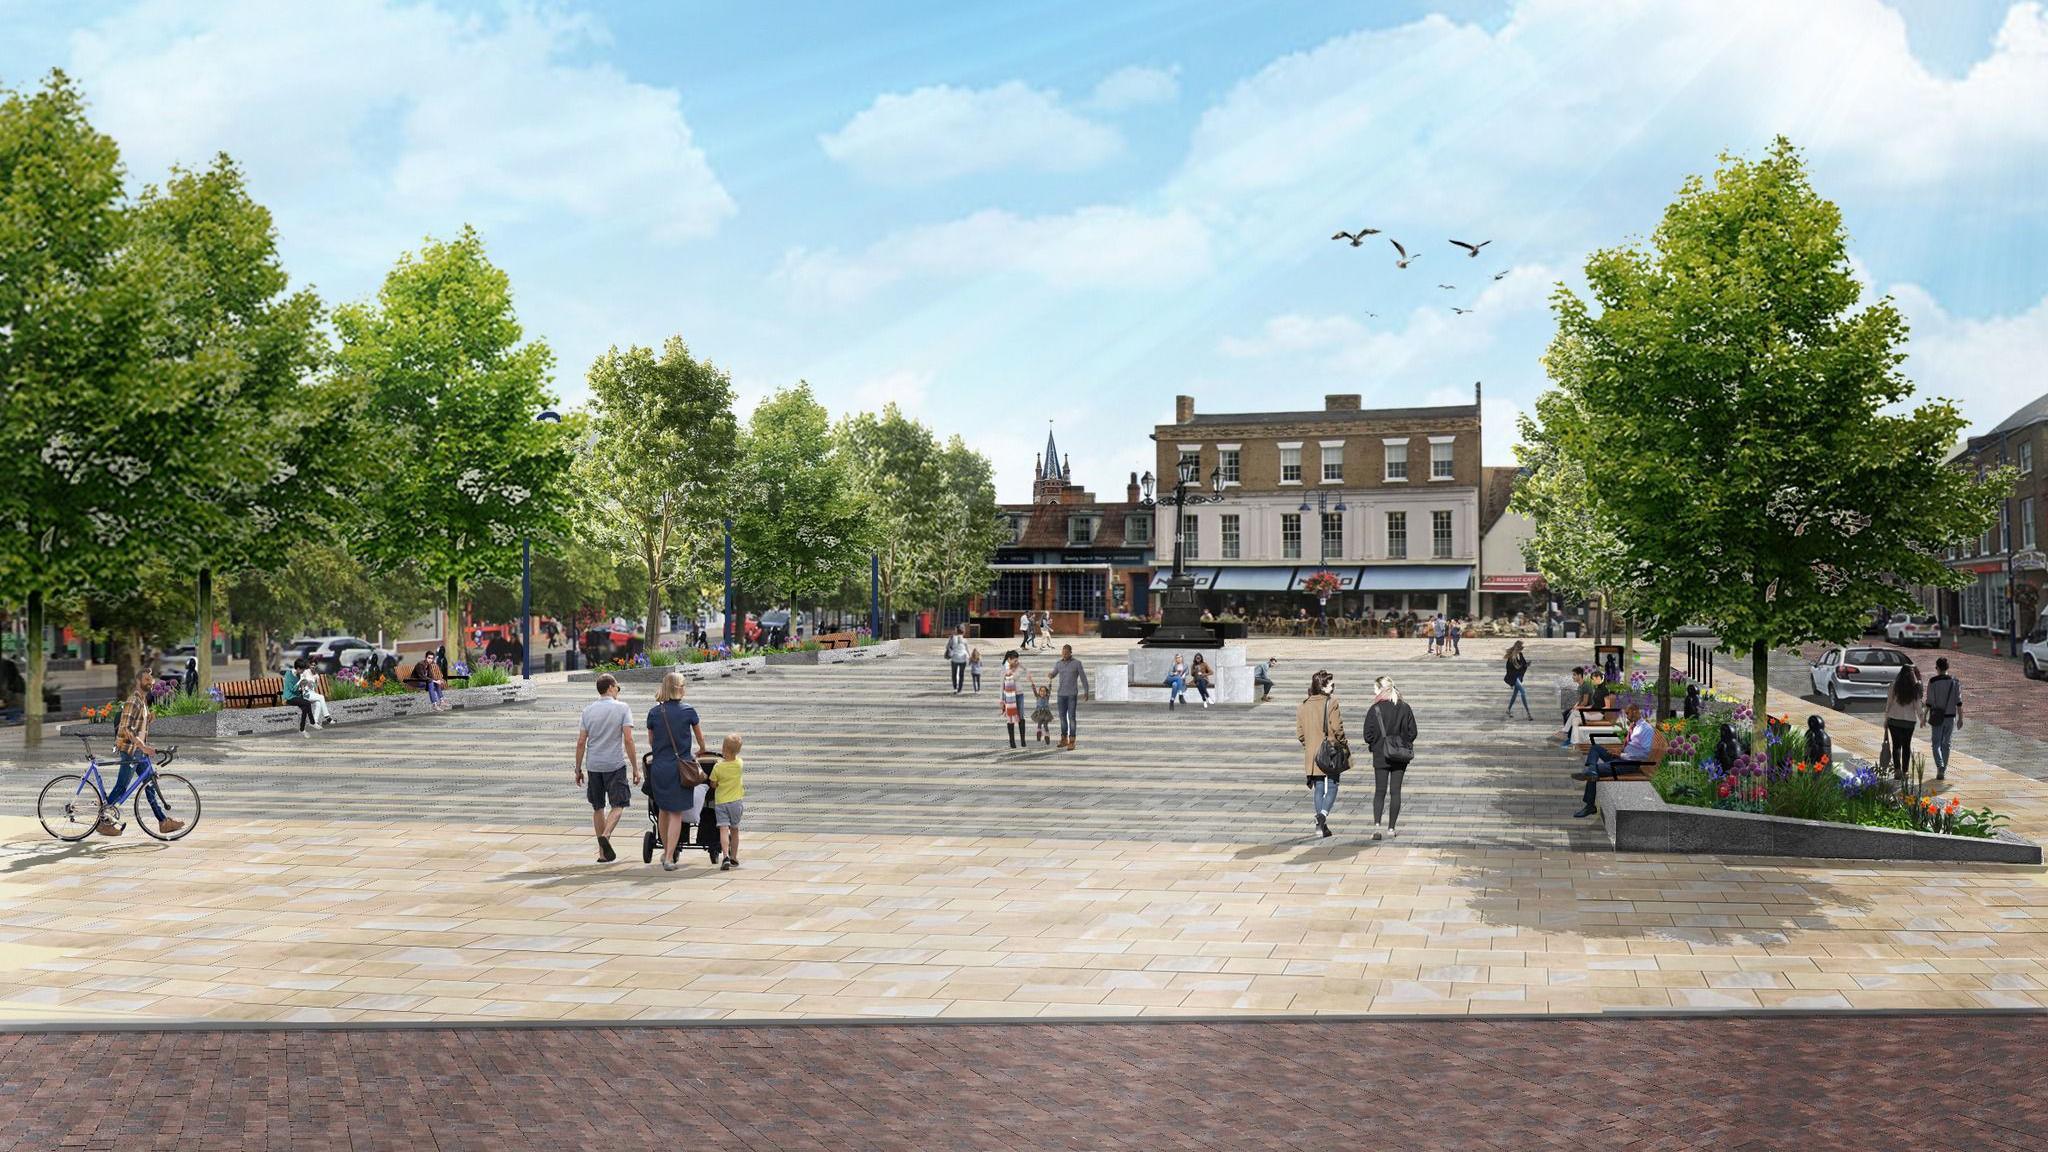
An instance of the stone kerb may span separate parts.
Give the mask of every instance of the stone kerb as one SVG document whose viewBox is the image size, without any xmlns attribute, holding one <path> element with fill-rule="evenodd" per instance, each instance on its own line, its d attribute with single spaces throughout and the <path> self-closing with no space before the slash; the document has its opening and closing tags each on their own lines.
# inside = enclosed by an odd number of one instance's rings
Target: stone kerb
<svg viewBox="0 0 2048 1152">
<path fill-rule="evenodd" d="M 723 678 L 738 674 L 753 674 L 768 665 L 766 656 L 751 656 L 734 659 L 658 666 L 639 666 L 621 669 L 593 669 L 568 673 L 567 681 L 575 683 L 592 683 L 600 674 L 609 673 L 621 684 L 659 684 L 670 671 L 681 672 L 687 680 L 694 682 Z"/>
<path fill-rule="evenodd" d="M 786 666 L 793 665 L 833 665 L 885 658 L 898 655 L 901 648 L 901 640 L 888 640 L 869 645 L 846 648 L 787 651 L 768 653 L 767 660 L 770 665 Z"/>
<path fill-rule="evenodd" d="M 1601 781 L 1598 786 L 1600 811 L 1615 851 L 1884 860 L 1943 861 L 2040 865 L 2044 861 L 2040 846 L 2005 832 L 1988 839 L 1801 819 L 1665 803 L 1653 784 L 1642 781 Z"/>
<path fill-rule="evenodd" d="M 153 738 L 186 739 L 236 738 L 296 732 L 301 712 L 292 706 L 254 709 L 226 709 L 222 711 L 154 719 L 149 727 Z M 370 696 L 331 702 L 328 706 L 336 726 L 385 721 L 432 714 L 431 704 L 424 693 L 408 693 L 402 695 Z M 538 697 L 531 682 L 516 681 L 502 685 L 448 690 L 443 697 L 453 709 L 466 710 L 529 702 Z M 82 735 L 112 738 L 117 726 L 111 723 L 80 722 L 63 725 L 59 732 L 66 736 Z"/>
</svg>

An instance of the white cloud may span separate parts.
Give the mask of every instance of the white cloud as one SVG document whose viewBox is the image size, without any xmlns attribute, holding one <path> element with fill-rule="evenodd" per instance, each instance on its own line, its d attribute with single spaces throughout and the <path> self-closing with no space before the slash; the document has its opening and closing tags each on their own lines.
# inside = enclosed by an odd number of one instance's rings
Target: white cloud
<svg viewBox="0 0 2048 1152">
<path fill-rule="evenodd" d="M 1187 212 L 1150 213 L 1121 207 L 1088 207 L 1064 214 L 1023 218 L 1001 210 L 987 210 L 950 222 L 913 228 L 893 234 L 857 254 L 797 249 L 787 254 L 776 277 L 801 295 L 839 302 L 859 299 L 896 282 L 919 277 L 949 278 L 1018 274 L 1056 288 L 1088 289 L 1103 288 L 1152 289 L 1186 284 L 1210 271 L 1209 237 L 1201 222 Z"/>
<path fill-rule="evenodd" d="M 2048 392 L 2040 367 L 2048 361 L 2048 296 L 2022 311 L 1976 319 L 1954 317 L 1925 290 L 1914 284 L 1895 285 L 1889 292 L 1912 328 L 1903 372 L 1914 382 L 1916 397 L 1937 396 L 1957 401 L 1970 420 L 1969 433 L 1986 432 L 2014 411 Z"/>
<path fill-rule="evenodd" d="M 573 55 L 606 41 L 602 29 L 587 20 L 516 6 L 494 21 L 460 15 L 431 3 L 404 6 L 388 0 L 349 0 L 306 6 L 235 0 L 199 5 L 153 0 L 75 35 L 72 62 L 93 102 L 95 122 L 119 140 L 132 172 L 153 180 L 172 162 L 198 166 L 223 149 L 243 161 L 260 187 L 326 192 L 359 213 L 365 201 L 385 203 L 391 215 L 430 214 L 410 235 L 474 217 L 512 219 L 558 211 L 671 240 L 708 233 L 735 210 L 684 120 L 677 92 L 632 81 L 607 65 L 571 63 Z"/>
<path fill-rule="evenodd" d="M 931 183 L 977 173 L 1008 170 L 1066 172 L 1087 169 L 1118 155 L 1123 145 L 1118 133 L 1062 107 L 1057 93 L 1010 81 L 986 90 L 933 85 L 902 94 L 884 93 L 836 132 L 819 138 L 826 155 L 877 182 L 901 185 Z"/>
<path fill-rule="evenodd" d="M 897 369 L 872 378 L 857 386 L 853 391 L 848 412 L 879 411 L 892 402 L 907 415 L 918 416 L 925 412 L 927 396 L 934 375 L 929 370 Z"/>
<path fill-rule="evenodd" d="M 1091 105 L 1105 112 L 1116 112 L 1136 107 L 1172 103 L 1179 95 L 1178 66 L 1164 69 L 1144 66 L 1128 66 L 1113 72 L 1098 83 L 1090 99 Z"/>
</svg>

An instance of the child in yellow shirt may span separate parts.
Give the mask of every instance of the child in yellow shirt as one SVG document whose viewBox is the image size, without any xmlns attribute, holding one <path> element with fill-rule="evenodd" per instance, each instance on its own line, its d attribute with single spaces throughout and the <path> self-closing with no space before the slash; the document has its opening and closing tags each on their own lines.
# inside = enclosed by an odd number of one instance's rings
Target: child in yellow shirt
<svg viewBox="0 0 2048 1152">
<path fill-rule="evenodd" d="M 710 773 L 710 781 L 714 788 L 713 809 L 721 841 L 722 861 L 721 870 L 737 869 L 741 864 L 737 856 L 740 825 L 744 809 L 743 764 L 740 754 L 743 741 L 738 733 L 725 736 L 721 749 L 721 758 Z"/>
</svg>

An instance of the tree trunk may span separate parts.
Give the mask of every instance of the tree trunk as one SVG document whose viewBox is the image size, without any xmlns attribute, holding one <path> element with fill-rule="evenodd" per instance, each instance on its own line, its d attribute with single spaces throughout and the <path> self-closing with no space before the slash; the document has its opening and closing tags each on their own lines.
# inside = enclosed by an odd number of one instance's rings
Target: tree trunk
<svg viewBox="0 0 2048 1152">
<path fill-rule="evenodd" d="M 197 661 L 197 694 L 205 695 L 212 686 L 214 679 L 211 647 L 213 640 L 215 616 L 212 569 L 202 566 L 198 572 L 196 593 L 197 623 L 196 653 Z"/>
<path fill-rule="evenodd" d="M 46 655 L 44 647 L 44 593 L 32 590 L 28 593 L 26 608 L 26 652 L 27 658 L 24 745 L 32 748 L 41 744 L 43 719 L 45 712 L 43 692 L 46 681 Z"/>
<path fill-rule="evenodd" d="M 268 645 L 268 630 L 246 625 L 242 630 L 248 659 L 249 679 L 259 679 L 265 676 L 267 672 L 263 665 Z"/>
<path fill-rule="evenodd" d="M 661 592 L 662 574 L 659 558 L 651 547 L 644 552 L 649 574 L 647 602 L 646 637 L 646 651 L 650 659 L 653 653 L 658 650 L 662 630 L 661 609 Z"/>
<path fill-rule="evenodd" d="M 450 652 L 449 663 L 467 663 L 464 623 L 459 595 L 459 579 L 452 575 L 447 577 L 444 590 L 446 619 L 444 641 Z M 444 674 L 452 674 L 452 668 L 444 670 Z"/>
<path fill-rule="evenodd" d="M 1667 634 L 1660 638 L 1659 645 L 1658 696 L 1657 713 L 1660 720 L 1670 719 L 1672 715 L 1671 696 L 1671 680 L 1673 641 L 1671 635 Z"/>
<path fill-rule="evenodd" d="M 1629 617 L 1624 619 L 1624 642 L 1623 669 L 1624 675 L 1628 674 L 1634 665 L 1634 645 L 1635 639 L 1633 619 Z"/>
<path fill-rule="evenodd" d="M 1767 709 L 1768 687 L 1769 649 L 1765 642 L 1758 640 L 1752 644 L 1752 655 L 1753 705 L 1754 716 L 1751 752 L 1762 753 L 1768 748 L 1768 713 Z"/>
</svg>

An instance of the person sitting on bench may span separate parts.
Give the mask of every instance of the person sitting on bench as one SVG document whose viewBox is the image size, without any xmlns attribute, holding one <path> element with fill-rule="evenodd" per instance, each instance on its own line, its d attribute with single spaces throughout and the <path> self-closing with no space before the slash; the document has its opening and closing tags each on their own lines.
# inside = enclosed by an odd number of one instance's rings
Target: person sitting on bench
<svg viewBox="0 0 2048 1152">
<path fill-rule="evenodd" d="M 1593 744 L 1587 755 L 1584 770 L 1573 774 L 1572 779 L 1585 781 L 1582 807 L 1574 816 L 1582 818 L 1596 812 L 1597 782 L 1603 774 L 1611 778 L 1619 774 L 1615 762 L 1639 762 L 1649 758 L 1654 748 L 1655 728 L 1638 707 L 1631 705 L 1625 713 L 1629 734 L 1619 754 L 1610 752 L 1607 747 L 1597 743 Z"/>
</svg>

